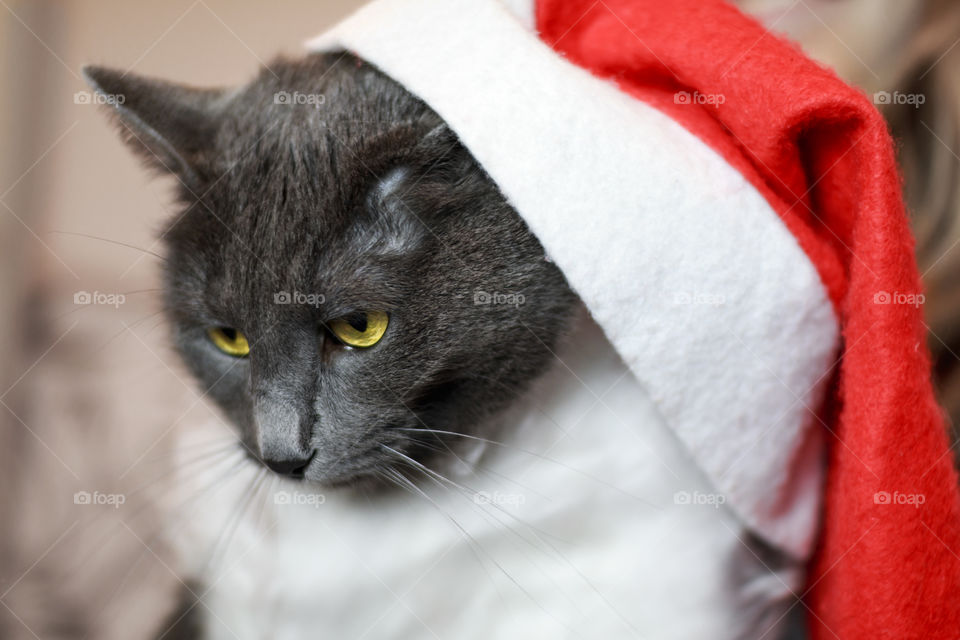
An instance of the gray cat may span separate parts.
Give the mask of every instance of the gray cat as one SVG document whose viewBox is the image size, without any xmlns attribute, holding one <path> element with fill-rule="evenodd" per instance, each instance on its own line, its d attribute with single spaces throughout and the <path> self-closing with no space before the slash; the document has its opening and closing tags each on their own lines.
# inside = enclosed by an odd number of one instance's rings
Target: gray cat
<svg viewBox="0 0 960 640">
<path fill-rule="evenodd" d="M 492 443 L 498 427 L 525 424 L 538 438 L 545 429 L 514 407 L 549 371 L 561 369 L 556 352 L 582 346 L 584 367 L 599 357 L 611 373 L 611 385 L 630 403 L 641 393 L 598 332 L 582 331 L 579 300 L 515 210 L 436 113 L 382 73 L 354 55 L 320 54 L 293 61 L 277 61 L 241 89 L 198 89 L 90 66 L 84 74 L 96 91 L 113 97 L 113 112 L 123 138 L 154 169 L 177 176 L 181 212 L 165 227 L 165 307 L 175 347 L 203 389 L 229 419 L 245 456 L 283 478 L 284 486 L 318 487 L 340 498 L 326 512 L 373 523 L 397 503 L 389 491 L 397 485 L 439 504 L 401 471 L 415 469 L 421 483 L 453 482 L 436 472 L 461 461 L 462 443 Z M 752 539 L 757 554 L 746 554 L 740 538 L 750 538 L 734 520 L 669 505 L 652 508 L 659 547 L 641 542 L 645 533 L 632 516 L 635 494 L 585 490 L 579 475 L 567 488 L 548 484 L 559 495 L 574 496 L 560 529 L 585 540 L 580 551 L 611 550 L 613 577 L 622 561 L 623 598 L 645 603 L 651 611 L 619 609 L 567 562 L 554 581 L 576 580 L 580 606 L 614 610 L 610 618 L 623 635 L 638 635 L 633 616 L 662 617 L 670 631 L 647 637 L 693 637 L 687 629 L 720 629 L 712 637 L 748 637 L 763 619 L 775 626 L 790 590 L 767 570 L 781 561 Z M 159 632 L 163 638 L 208 638 L 212 621 L 197 595 L 219 581 L 198 573 L 185 589 L 183 603 Z M 399 514 L 383 523 L 383 540 L 372 524 L 357 524 L 357 537 L 369 535 L 371 550 L 386 545 L 418 567 L 415 542 L 435 534 L 419 524 L 390 537 Z M 442 581 L 450 592 L 426 594 L 424 602 L 451 597 L 437 624 L 485 597 L 463 567 L 469 555 Z M 695 471 L 646 478 L 658 461 L 636 462 L 609 458 L 610 467 L 639 468 L 629 491 L 655 487 L 663 496 L 703 481 Z M 652 563 L 671 567 L 677 593 L 690 595 L 689 603 L 673 598 L 679 610 L 699 609 L 702 626 L 692 626 L 634 584 L 654 585 L 668 574 L 645 575 Z M 269 637 L 346 637 L 332 629 L 355 629 L 331 603 L 321 632 L 306 624 L 286 635 L 268 622 Z M 306 598 L 309 607 L 351 593 L 349 564 Z M 307 569 L 319 540 L 309 534 L 298 557 L 308 573 L 333 572 L 339 560 L 329 554 Z M 675 470 L 691 466 L 669 436 L 647 435 Z M 302 568 L 282 569 L 268 560 L 256 579 L 288 583 Z M 294 595 L 271 603 L 259 594 L 252 601 L 279 617 L 303 591 L 293 588 Z M 553 379 L 536 393 L 556 405 L 565 402 L 564 385 Z M 242 621 L 251 606 L 230 606 L 225 595 L 210 611 L 231 611 Z M 500 542 L 478 534 L 472 538 L 480 556 Z M 489 291 L 512 298 L 515 304 L 484 304 Z M 535 519 L 546 528 L 556 515 L 551 506 Z M 517 579 L 509 577 L 528 596 L 536 579 Z M 480 624 L 512 634 L 495 616 Z M 597 618 L 595 632 L 611 638 L 605 619 Z M 613 436 L 606 441 L 613 451 L 631 451 Z M 526 621 L 530 614 L 506 608 L 514 620 Z M 538 551 L 555 547 L 536 533 Z M 364 600 L 367 587 L 357 587 L 354 602 Z M 320 593 L 332 581 L 338 589 L 328 596 Z M 590 434 L 577 451 L 590 453 Z M 622 528 L 605 523 L 628 517 Z M 635 558 L 623 554 L 640 544 Z M 541 628 L 524 621 L 517 629 Z M 392 634 L 412 638 L 410 629 Z"/>
<path fill-rule="evenodd" d="M 470 435 L 545 370 L 578 300 L 524 223 L 437 114 L 370 65 L 356 58 L 334 64 L 341 56 L 329 54 L 276 62 L 241 90 L 195 89 L 96 67 L 85 68 L 85 77 L 99 93 L 124 97 L 114 110 L 122 137 L 153 168 L 176 175 L 182 210 L 161 234 L 166 246 L 165 307 L 178 351 L 203 388 L 237 427 L 245 452 L 277 473 L 329 486 L 382 481 L 382 471 L 404 461 L 386 447 L 426 463 L 442 436 L 417 429 L 430 424 Z M 524 305 L 476 305 L 475 291 L 511 292 L 524 296 Z M 322 95 L 324 106 L 287 104 L 278 95 Z M 363 345 L 363 336 L 384 329 L 374 344 Z"/>
<path fill-rule="evenodd" d="M 511 399 L 504 387 L 518 393 L 545 368 L 577 302 L 557 267 L 544 259 L 543 248 L 455 136 L 428 107 L 360 59 L 331 65 L 340 56 L 316 55 L 297 62 L 277 62 L 246 87 L 236 91 L 192 89 L 91 67 L 85 75 L 99 92 L 126 97 L 115 111 L 124 138 L 152 167 L 177 174 L 183 210 L 162 233 L 167 248 L 166 309 L 178 351 L 202 385 L 236 425 L 248 453 L 276 472 L 323 484 L 356 483 L 397 462 L 379 444 L 419 456 L 425 452 L 414 429 L 429 423 L 467 434 Z M 475 291 L 521 292 L 526 305 L 476 306 Z M 276 101 L 281 93 L 324 96 L 324 109 Z M 362 344 L 378 332 L 377 322 L 386 326 L 375 344 Z M 230 352 L 242 340 L 250 352 Z"/>
</svg>

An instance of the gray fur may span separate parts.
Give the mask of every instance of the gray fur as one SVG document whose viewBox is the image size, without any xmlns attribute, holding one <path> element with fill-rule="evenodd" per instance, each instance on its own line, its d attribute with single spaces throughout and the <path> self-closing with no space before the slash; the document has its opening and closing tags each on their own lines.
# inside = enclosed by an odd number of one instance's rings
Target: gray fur
<svg viewBox="0 0 960 640">
<path fill-rule="evenodd" d="M 97 91 L 125 97 L 114 113 L 126 140 L 154 167 L 178 176 L 183 210 L 163 232 L 167 256 L 165 304 L 176 347 L 202 387 L 234 423 L 244 447 L 257 459 L 301 461 L 305 480 L 330 486 L 368 481 L 396 462 L 381 444 L 423 460 L 437 447 L 436 436 L 419 438 L 408 430 L 419 426 L 473 434 L 546 368 L 576 306 L 576 298 L 523 221 L 454 135 L 428 107 L 370 65 L 349 54 L 319 54 L 295 61 L 278 61 L 249 84 L 236 90 L 199 90 L 97 68 L 84 70 Z M 344 348 L 325 328 L 331 320 L 366 309 L 388 311 L 390 326 L 381 342 L 367 350 Z M 205 334 L 212 325 L 242 329 L 252 344 L 250 357 L 236 360 L 216 350 Z M 478 292 L 519 295 L 523 304 L 475 304 Z M 276 304 L 282 292 L 313 295 L 312 304 Z M 306 102 L 276 99 L 281 96 L 314 96 Z M 284 473 L 296 465 L 270 465 Z"/>
</svg>

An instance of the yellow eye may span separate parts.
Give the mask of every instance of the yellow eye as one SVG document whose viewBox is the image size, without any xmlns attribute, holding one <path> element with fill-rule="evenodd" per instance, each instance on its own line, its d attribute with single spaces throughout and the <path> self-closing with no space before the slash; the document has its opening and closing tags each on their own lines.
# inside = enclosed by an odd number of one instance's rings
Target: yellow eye
<svg viewBox="0 0 960 640">
<path fill-rule="evenodd" d="M 244 334 L 238 330 L 227 327 L 217 327 L 208 329 L 208 336 L 215 346 L 223 352 L 228 355 L 236 357 L 243 357 L 249 354 L 249 344 Z"/>
<path fill-rule="evenodd" d="M 388 326 L 388 313 L 381 311 L 372 311 L 363 313 L 358 313 L 347 317 L 334 320 L 329 323 L 329 329 L 340 341 L 349 346 L 363 348 L 372 346 L 381 340 Z"/>
</svg>

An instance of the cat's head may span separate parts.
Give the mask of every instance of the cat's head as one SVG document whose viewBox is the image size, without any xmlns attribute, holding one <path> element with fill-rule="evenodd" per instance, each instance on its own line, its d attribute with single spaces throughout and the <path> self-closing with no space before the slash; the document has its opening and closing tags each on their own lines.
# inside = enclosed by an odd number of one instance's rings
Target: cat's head
<svg viewBox="0 0 960 640">
<path fill-rule="evenodd" d="M 88 80 L 112 107 L 123 137 L 152 167 L 176 176 L 182 209 L 166 227 L 165 305 L 176 347 L 202 387 L 232 421 L 250 454 L 281 474 L 327 484 L 341 484 L 378 474 L 407 455 L 419 460 L 445 445 L 425 429 L 473 434 L 547 366 L 577 302 L 558 269 L 545 258 L 542 247 L 484 172 L 435 113 L 377 70 L 349 54 L 335 54 L 274 63 L 249 84 L 237 89 L 197 89 L 100 68 L 85 69 Z"/>
</svg>

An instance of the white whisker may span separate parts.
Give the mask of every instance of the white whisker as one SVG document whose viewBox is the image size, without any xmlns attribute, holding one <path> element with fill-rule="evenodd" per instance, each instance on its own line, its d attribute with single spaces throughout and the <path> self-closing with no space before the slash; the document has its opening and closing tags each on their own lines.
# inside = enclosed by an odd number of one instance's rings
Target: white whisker
<svg viewBox="0 0 960 640">
<path fill-rule="evenodd" d="M 663 510 L 659 506 L 639 496 L 633 494 L 602 479 L 560 461 L 526 449 L 486 438 L 450 431 L 425 428 L 408 428 L 398 427 L 397 430 L 402 431 L 420 432 L 438 435 L 454 436 L 476 441 L 520 452 L 557 465 L 625 495 L 655 510 Z"/>
</svg>

